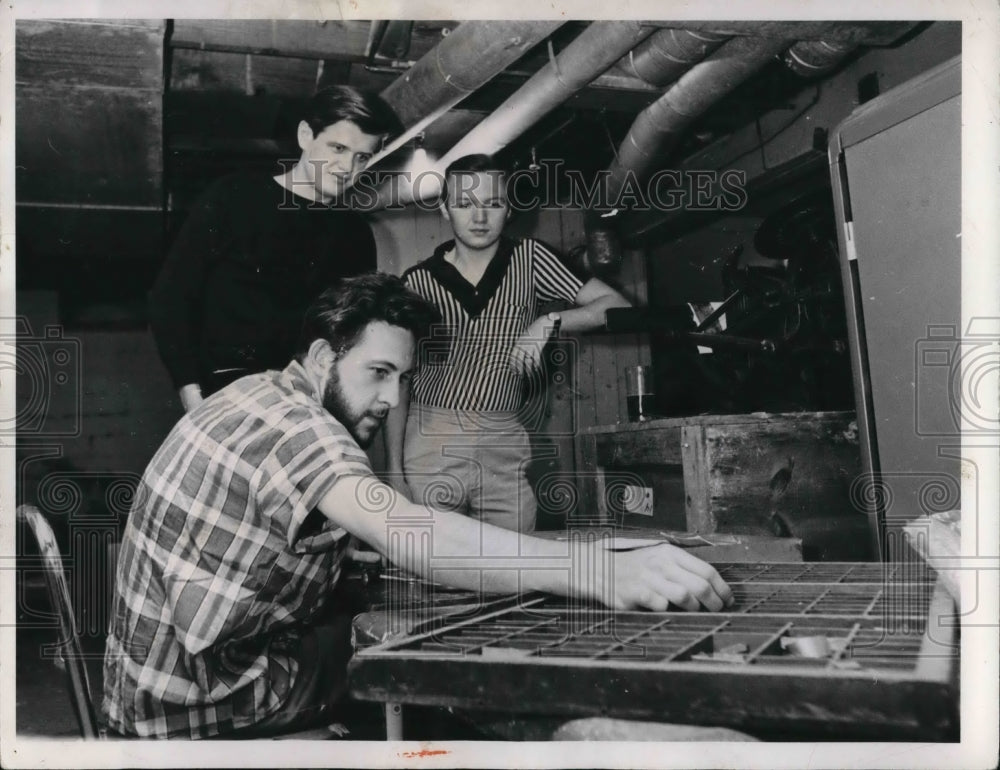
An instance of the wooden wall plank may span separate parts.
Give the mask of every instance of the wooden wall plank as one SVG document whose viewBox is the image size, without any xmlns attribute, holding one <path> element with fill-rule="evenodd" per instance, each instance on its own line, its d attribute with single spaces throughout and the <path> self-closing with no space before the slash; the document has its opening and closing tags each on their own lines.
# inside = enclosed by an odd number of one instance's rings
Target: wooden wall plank
<svg viewBox="0 0 1000 770">
<path fill-rule="evenodd" d="M 684 477 L 686 481 L 684 492 L 685 496 L 686 529 L 691 532 L 706 534 L 716 531 L 716 524 L 711 507 L 708 482 L 709 468 L 706 462 L 706 450 L 705 427 L 701 425 L 689 425 L 681 428 L 681 452 Z"/>
<path fill-rule="evenodd" d="M 171 65 L 168 75 L 170 92 L 232 90 L 245 93 L 247 55 L 238 53 L 187 49 L 176 49 L 171 54 Z"/>
<path fill-rule="evenodd" d="M 171 42 L 174 47 L 208 49 L 250 53 L 275 53 L 306 58 L 337 58 L 343 60 L 363 61 L 371 28 L 371 21 L 228 20 L 207 20 L 177 19 L 174 23 L 174 31 Z M 454 29 L 460 22 L 427 20 L 414 22 L 409 47 L 403 60 L 414 61 L 422 57 L 443 39 L 443 31 Z M 384 64 L 388 60 L 380 57 L 377 63 Z"/>
<path fill-rule="evenodd" d="M 171 58 L 170 85 L 172 91 L 195 91 L 199 92 L 232 91 L 248 95 L 266 94 L 296 98 L 307 98 L 315 91 L 320 73 L 320 62 L 315 59 L 269 56 L 265 55 L 186 49 L 176 49 Z"/>
<path fill-rule="evenodd" d="M 615 466 L 621 468 L 640 465 L 682 465 L 681 438 L 682 423 L 674 420 L 659 421 L 658 426 L 648 430 L 634 431 L 630 430 L 627 425 L 614 432 L 591 434 L 597 435 L 595 459 L 599 466 Z"/>
<path fill-rule="evenodd" d="M 531 423 L 534 461 L 528 477 L 537 486 L 539 509 L 539 524 L 551 528 L 565 528 L 567 517 L 575 514 L 574 501 L 566 495 L 567 489 L 575 485 L 574 406 L 570 384 L 572 373 L 572 349 L 575 340 L 563 338 L 545 350 L 545 387 L 534 393 L 526 412 L 532 416 Z M 565 251 L 562 228 L 562 212 L 556 209 L 546 209 L 524 217 L 518 229 L 525 228 L 524 235 L 539 239 L 561 254 Z M 539 309 L 540 313 L 563 309 L 565 302 L 542 303 Z"/>
<path fill-rule="evenodd" d="M 170 43 L 175 49 L 181 47 L 289 56 L 307 58 L 364 59 L 371 23 L 367 21 L 236 20 L 176 19 Z"/>
<path fill-rule="evenodd" d="M 853 414 L 819 419 L 805 412 L 802 416 L 772 419 L 755 425 L 706 427 L 706 458 L 711 506 L 718 528 L 724 531 L 768 530 L 772 513 L 793 521 L 819 512 L 842 515 L 851 513 L 850 485 L 860 472 L 860 453 Z"/>
<path fill-rule="evenodd" d="M 163 215 L 158 209 L 139 210 L 96 207 L 51 208 L 47 206 L 18 206 L 16 212 L 19 282 L 22 270 L 29 275 L 33 268 L 22 261 L 36 255 L 67 260 L 96 256 L 111 258 L 115 256 L 156 260 L 163 252 Z"/>
<path fill-rule="evenodd" d="M 593 337 L 577 336 L 573 338 L 571 370 L 569 387 L 572 391 L 573 418 L 576 436 L 574 443 L 574 466 L 577 479 L 578 507 L 578 516 L 586 518 L 593 515 L 607 516 L 605 501 L 599 496 L 595 496 L 595 490 L 603 487 L 603 474 L 590 457 L 581 434 L 589 427 L 598 424 L 596 397 L 594 385 L 594 364 Z M 584 242 L 585 237 L 584 220 L 584 211 L 580 209 L 561 209 L 562 242 L 567 250 Z"/>
<path fill-rule="evenodd" d="M 250 70 L 249 83 L 251 91 L 256 94 L 264 93 L 301 98 L 308 98 L 315 92 L 321 71 L 317 60 L 256 55 L 250 57 Z"/>
<path fill-rule="evenodd" d="M 96 21 L 21 21 L 16 26 L 16 153 L 18 202 L 71 203 L 93 206 L 109 205 L 158 207 L 162 205 L 163 54 L 165 21 L 110 24 Z"/>
</svg>

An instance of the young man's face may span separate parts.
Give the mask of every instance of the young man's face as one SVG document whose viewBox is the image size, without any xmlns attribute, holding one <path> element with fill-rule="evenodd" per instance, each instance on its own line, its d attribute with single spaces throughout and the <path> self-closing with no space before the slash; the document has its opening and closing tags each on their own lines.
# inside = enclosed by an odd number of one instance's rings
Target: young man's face
<svg viewBox="0 0 1000 770">
<path fill-rule="evenodd" d="M 323 396 L 323 407 L 349 430 L 362 448 L 368 447 L 387 417 L 389 410 L 399 404 L 401 382 L 408 380 L 413 363 L 414 341 L 412 333 L 405 329 L 376 320 L 367 326 L 354 346 L 333 363 Z"/>
<path fill-rule="evenodd" d="M 508 219 L 509 207 L 506 192 L 506 178 L 501 172 L 462 172 L 448 175 L 448 196 L 442 210 L 445 217 L 451 224 L 456 240 L 472 250 L 484 250 L 496 244 Z"/>
<path fill-rule="evenodd" d="M 349 121 L 340 121 L 329 126 L 315 136 L 307 123 L 303 121 L 299 125 L 298 140 L 302 153 L 300 163 L 313 186 L 318 200 L 327 202 L 343 194 L 354 182 L 357 176 L 366 166 L 381 145 L 382 136 L 363 133 L 358 126 Z"/>
</svg>

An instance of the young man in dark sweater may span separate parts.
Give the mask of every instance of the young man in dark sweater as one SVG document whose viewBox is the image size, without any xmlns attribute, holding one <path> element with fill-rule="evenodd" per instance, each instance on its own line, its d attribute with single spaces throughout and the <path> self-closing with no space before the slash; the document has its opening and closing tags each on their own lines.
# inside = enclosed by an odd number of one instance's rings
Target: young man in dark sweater
<svg viewBox="0 0 1000 770">
<path fill-rule="evenodd" d="M 376 94 L 336 85 L 315 94 L 296 132 L 302 156 L 290 170 L 275 176 L 244 173 L 230 175 L 213 184 L 193 208 L 172 247 L 150 297 L 150 321 L 156 344 L 187 412 L 224 385 L 247 374 L 283 367 L 290 357 L 306 307 L 325 288 L 338 279 L 377 269 L 375 241 L 368 223 L 358 213 L 336 204 L 386 140 L 403 130 L 391 108 Z"/>
</svg>

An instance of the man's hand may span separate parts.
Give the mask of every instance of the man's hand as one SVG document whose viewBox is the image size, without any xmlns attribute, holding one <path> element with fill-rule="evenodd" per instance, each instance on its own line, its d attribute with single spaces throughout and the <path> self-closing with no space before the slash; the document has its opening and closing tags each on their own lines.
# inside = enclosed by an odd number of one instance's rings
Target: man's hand
<svg viewBox="0 0 1000 770">
<path fill-rule="evenodd" d="M 200 386 L 196 383 L 191 383 L 180 388 L 179 393 L 180 399 L 185 412 L 190 412 L 205 400 L 202 395 Z"/>
<path fill-rule="evenodd" d="M 551 319 L 547 314 L 536 319 L 516 341 L 510 353 L 509 364 L 514 371 L 526 375 L 538 370 L 541 366 L 542 354 L 546 344 L 558 328 L 559 320 Z"/>
<path fill-rule="evenodd" d="M 702 609 L 717 611 L 733 605 L 733 592 L 711 565 L 672 545 L 664 545 L 616 553 L 614 557 L 613 585 L 604 588 L 604 595 L 596 598 L 609 603 L 615 609 L 623 610 L 641 608 L 665 612 L 669 605 L 691 611 Z"/>
</svg>

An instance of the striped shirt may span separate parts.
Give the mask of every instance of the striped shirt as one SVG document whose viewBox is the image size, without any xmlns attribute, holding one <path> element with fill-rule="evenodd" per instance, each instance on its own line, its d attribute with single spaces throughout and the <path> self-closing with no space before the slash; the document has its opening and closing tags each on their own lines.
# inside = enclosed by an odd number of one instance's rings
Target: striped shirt
<svg viewBox="0 0 1000 770">
<path fill-rule="evenodd" d="M 454 241 L 445 242 L 427 259 L 405 272 L 403 278 L 411 289 L 436 305 L 442 313 L 443 322 L 419 347 L 419 370 L 412 383 L 412 397 L 417 403 L 441 408 L 482 412 L 515 411 L 524 405 L 524 377 L 510 368 L 509 357 L 515 342 L 536 318 L 539 302 L 554 300 L 574 301 L 583 284 L 544 243 L 533 239 L 514 241 L 502 237 L 498 249 L 478 284 L 473 286 L 444 257 L 454 246 Z"/>
<path fill-rule="evenodd" d="M 162 737 L 206 737 L 252 725 L 280 708 L 297 678 L 299 628 L 318 615 L 337 581 L 349 538 L 345 530 L 313 510 L 340 477 L 372 474 L 368 459 L 346 429 L 322 407 L 298 362 L 292 362 L 283 372 L 271 371 L 242 378 L 207 400 L 178 422 L 150 463 L 137 490 L 121 548 L 105 663 L 104 707 L 109 727 L 120 733 Z"/>
</svg>

